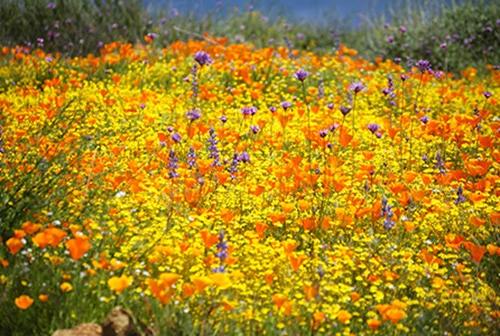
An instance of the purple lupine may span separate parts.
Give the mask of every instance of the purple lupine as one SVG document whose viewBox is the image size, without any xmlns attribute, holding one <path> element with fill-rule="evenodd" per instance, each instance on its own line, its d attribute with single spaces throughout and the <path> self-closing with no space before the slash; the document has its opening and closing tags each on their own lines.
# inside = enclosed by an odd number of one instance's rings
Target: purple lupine
<svg viewBox="0 0 500 336">
<path fill-rule="evenodd" d="M 351 111 L 351 107 L 344 106 L 340 106 L 340 110 L 341 112 L 344 117 Z"/>
<path fill-rule="evenodd" d="M 392 229 L 395 225 L 395 223 L 392 218 L 393 218 L 394 214 L 392 210 L 392 206 L 388 204 L 387 198 L 384 195 L 381 201 L 382 205 L 381 210 L 381 216 L 385 216 L 384 222 L 383 224 L 385 229 L 388 230 Z"/>
<path fill-rule="evenodd" d="M 169 153 L 169 160 L 168 164 L 169 174 L 168 172 L 169 178 L 175 178 L 179 176 L 179 175 L 176 170 L 177 170 L 178 166 L 178 158 L 177 158 L 174 150 L 172 148 Z"/>
<path fill-rule="evenodd" d="M 234 179 L 235 177 L 235 173 L 237 172 L 238 168 L 239 161 L 239 157 L 237 153 L 236 152 L 233 156 L 229 169 L 228 169 L 230 173 L 231 179 Z"/>
<path fill-rule="evenodd" d="M 446 172 L 445 165 L 445 164 L 439 151 L 438 153 L 437 151 L 436 156 L 436 162 L 435 166 L 439 171 L 440 173 L 444 174 Z"/>
<path fill-rule="evenodd" d="M 187 154 L 187 161 L 189 168 L 191 168 L 195 167 L 196 163 L 196 154 L 195 150 L 191 147 L 190 147 Z"/>
<path fill-rule="evenodd" d="M 319 134 L 321 138 L 325 138 L 328 134 L 329 130 L 327 129 L 323 129 L 319 131 Z"/>
<path fill-rule="evenodd" d="M 429 61 L 427 60 L 421 59 L 415 63 L 416 66 L 419 70 L 421 73 L 425 73 L 425 72 L 430 70 L 431 69 L 431 65 Z"/>
<path fill-rule="evenodd" d="M 420 120 L 423 124 L 427 124 L 429 120 L 429 117 L 425 115 L 421 117 Z"/>
<path fill-rule="evenodd" d="M 249 154 L 245 151 L 243 151 L 243 152 L 239 154 L 238 159 L 240 161 L 244 163 L 246 163 L 250 162 L 250 158 Z"/>
<path fill-rule="evenodd" d="M 333 110 L 334 108 L 334 103 L 331 102 L 327 104 L 327 108 L 330 110 Z"/>
<path fill-rule="evenodd" d="M 324 98 L 325 94 L 324 86 L 323 81 L 321 78 L 318 84 L 318 99 L 320 99 Z"/>
<path fill-rule="evenodd" d="M 274 114 L 277 110 L 277 108 L 273 106 L 271 106 L 270 108 L 269 106 L 269 111 Z"/>
<path fill-rule="evenodd" d="M 332 133 L 333 132 L 341 126 L 337 123 L 335 123 L 331 125 L 329 129 Z"/>
<path fill-rule="evenodd" d="M 241 108 L 241 111 L 244 116 L 252 116 L 256 114 L 257 112 L 257 108 L 253 106 L 248 106 L 250 107 L 245 107 Z"/>
<path fill-rule="evenodd" d="M 228 245 L 226 240 L 225 239 L 225 235 L 223 230 L 219 234 L 219 240 L 216 246 L 217 247 L 217 251 L 214 255 L 219 259 L 220 263 L 220 267 L 219 265 L 218 267 L 213 269 L 214 274 L 215 273 L 221 273 L 225 271 L 225 265 L 224 263 L 228 256 Z"/>
<path fill-rule="evenodd" d="M 366 88 L 366 86 L 362 83 L 358 81 L 359 82 L 355 82 L 350 85 L 349 88 L 351 90 L 356 94 L 360 92 Z"/>
<path fill-rule="evenodd" d="M 285 111 L 292 106 L 292 103 L 288 101 L 283 101 L 281 104 L 281 106 Z"/>
<path fill-rule="evenodd" d="M 214 128 L 210 128 L 209 133 L 209 137 L 208 141 L 209 145 L 208 149 L 209 151 L 209 158 L 213 159 L 212 166 L 220 166 L 220 154 L 217 146 L 218 142 L 215 132 Z"/>
<path fill-rule="evenodd" d="M 310 74 L 306 71 L 302 69 L 300 69 L 294 73 L 294 77 L 299 80 L 299 81 L 304 82 L 305 80 L 309 75 Z"/>
<path fill-rule="evenodd" d="M 380 128 L 380 126 L 378 124 L 374 123 L 369 123 L 367 126 L 368 130 L 373 134 L 375 134 Z"/>
<path fill-rule="evenodd" d="M 200 118 L 201 116 L 201 112 L 198 108 L 194 108 L 196 109 L 191 110 L 186 113 L 186 116 L 190 122 L 192 122 Z"/>
<path fill-rule="evenodd" d="M 409 79 L 409 76 L 406 74 L 402 74 L 401 73 L 400 78 L 403 82 Z"/>
<path fill-rule="evenodd" d="M 227 122 L 227 117 L 224 115 L 223 115 L 219 117 L 219 120 L 223 123 Z"/>
<path fill-rule="evenodd" d="M 253 134 L 257 134 L 260 130 L 260 127 L 257 125 L 252 125 L 250 126 L 250 130 L 251 130 Z"/>
<path fill-rule="evenodd" d="M 467 202 L 465 201 L 467 200 L 466 198 L 463 194 L 463 190 L 462 186 L 459 186 L 456 193 L 457 197 L 454 202 L 457 205 L 461 203 Z"/>
<path fill-rule="evenodd" d="M 171 135 L 171 139 L 176 143 L 179 143 L 181 140 L 182 139 L 180 134 L 176 132 Z"/>
<path fill-rule="evenodd" d="M 484 93 L 483 91 L 483 96 L 487 99 L 491 98 L 493 95 L 490 91 L 485 91 Z"/>
<path fill-rule="evenodd" d="M 197 76 L 197 74 L 198 68 L 196 64 L 191 68 L 192 82 L 191 86 L 192 94 L 193 98 L 197 98 L 199 91 Z"/>
<path fill-rule="evenodd" d="M 212 63 L 213 63 L 213 61 L 209 55 L 209 54 L 204 51 L 197 51 L 194 56 L 194 60 L 201 66 L 208 65 Z"/>
</svg>

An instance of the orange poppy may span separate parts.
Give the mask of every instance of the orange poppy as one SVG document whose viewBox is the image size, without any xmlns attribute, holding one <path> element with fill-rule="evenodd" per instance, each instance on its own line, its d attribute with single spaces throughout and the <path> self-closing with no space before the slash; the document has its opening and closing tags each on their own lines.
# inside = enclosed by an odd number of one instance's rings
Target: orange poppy
<svg viewBox="0 0 500 336">
<path fill-rule="evenodd" d="M 71 258 L 75 260 L 77 260 L 84 256 L 88 251 L 91 247 L 91 244 L 88 237 L 84 235 L 80 235 L 75 238 L 69 240 L 66 242 L 66 246 L 70 253 Z"/>
<path fill-rule="evenodd" d="M 28 309 L 33 303 L 34 301 L 30 296 L 26 295 L 21 295 L 15 299 L 15 303 L 18 308 L 24 310 Z"/>
</svg>

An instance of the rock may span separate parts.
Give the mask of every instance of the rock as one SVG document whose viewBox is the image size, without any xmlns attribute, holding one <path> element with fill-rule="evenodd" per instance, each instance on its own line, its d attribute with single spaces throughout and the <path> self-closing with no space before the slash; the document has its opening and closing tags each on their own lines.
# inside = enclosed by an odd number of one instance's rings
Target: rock
<svg viewBox="0 0 500 336">
<path fill-rule="evenodd" d="M 136 329 L 134 325 L 134 321 L 131 313 L 119 306 L 114 308 L 108 315 L 106 319 L 102 324 L 102 336 L 140 336 Z"/>
<path fill-rule="evenodd" d="M 63 329 L 55 331 L 52 335 L 53 336 L 102 336 L 102 329 L 100 325 L 93 323 L 83 323 L 71 329 Z"/>
</svg>

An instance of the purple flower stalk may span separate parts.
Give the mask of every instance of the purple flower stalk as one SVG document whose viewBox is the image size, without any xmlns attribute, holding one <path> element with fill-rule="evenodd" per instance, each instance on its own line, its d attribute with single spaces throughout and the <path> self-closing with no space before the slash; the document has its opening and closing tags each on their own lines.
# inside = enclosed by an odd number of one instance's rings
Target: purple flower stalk
<svg viewBox="0 0 500 336">
<path fill-rule="evenodd" d="M 209 153 L 209 158 L 213 159 L 212 166 L 220 166 L 220 154 L 217 146 L 218 142 L 217 138 L 216 137 L 215 130 L 212 128 L 210 128 L 209 133 L 209 137 L 208 141 L 209 145 L 208 147 Z"/>
<path fill-rule="evenodd" d="M 457 205 L 461 203 L 463 203 L 467 200 L 463 194 L 463 190 L 462 186 L 459 186 L 456 193 L 457 197 L 455 201 L 453 202 Z"/>
<path fill-rule="evenodd" d="M 191 110 L 186 113 L 186 116 L 190 122 L 192 122 L 200 118 L 201 116 L 201 112 L 198 108 Z"/>
<path fill-rule="evenodd" d="M 213 63 L 213 61 L 209 55 L 209 54 L 204 51 L 197 51 L 194 56 L 194 60 L 201 66 L 208 65 L 212 63 Z"/>
<path fill-rule="evenodd" d="M 187 155 L 187 161 L 189 168 L 191 168 L 195 167 L 196 163 L 196 154 L 195 150 L 191 147 L 190 147 L 188 152 Z"/>
<path fill-rule="evenodd" d="M 295 72 L 294 77 L 299 80 L 299 81 L 304 82 L 305 80 L 309 75 L 310 74 L 306 71 L 302 69 L 299 69 L 299 70 Z"/>
<path fill-rule="evenodd" d="M 176 170 L 177 170 L 178 166 L 178 160 L 176 156 L 175 152 L 172 148 L 169 153 L 169 161 L 168 165 L 169 173 L 168 172 L 169 178 L 175 178 L 179 176 L 179 175 Z"/>
</svg>

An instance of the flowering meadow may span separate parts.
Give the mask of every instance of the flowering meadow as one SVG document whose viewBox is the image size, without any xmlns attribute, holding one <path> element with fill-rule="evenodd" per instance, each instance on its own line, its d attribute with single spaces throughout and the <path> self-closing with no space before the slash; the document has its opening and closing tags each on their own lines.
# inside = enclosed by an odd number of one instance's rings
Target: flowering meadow
<svg viewBox="0 0 500 336">
<path fill-rule="evenodd" d="M 440 71 L 424 59 L 407 69 L 389 60 L 367 61 L 345 46 L 323 55 L 281 47 L 260 49 L 248 44 L 232 44 L 221 38 L 206 37 L 204 41 L 176 42 L 164 48 L 117 43 L 104 45 L 99 55 L 67 57 L 19 47 L 0 49 L 0 325 L 4 335 L 45 335 L 82 322 L 100 321 L 117 304 L 131 310 L 141 331 L 162 335 L 494 335 L 498 330 L 500 312 L 498 295 L 500 200 L 498 173 L 500 167 L 499 120 L 500 71 L 492 67 L 481 77 L 475 68 L 467 68 L 458 76 Z"/>
</svg>

